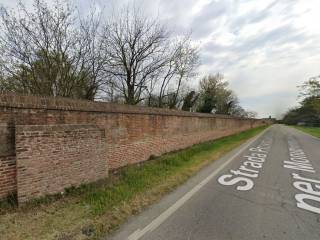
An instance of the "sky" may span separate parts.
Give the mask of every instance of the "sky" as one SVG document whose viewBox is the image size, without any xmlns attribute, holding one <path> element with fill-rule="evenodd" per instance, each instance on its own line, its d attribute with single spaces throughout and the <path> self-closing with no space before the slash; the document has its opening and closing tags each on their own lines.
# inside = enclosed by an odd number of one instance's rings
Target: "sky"
<svg viewBox="0 0 320 240">
<path fill-rule="evenodd" d="M 192 31 L 192 39 L 200 48 L 200 56 L 201 64 L 198 78 L 206 74 L 219 72 L 224 74 L 226 80 L 230 83 L 230 87 L 238 96 L 241 104 L 245 109 L 257 112 L 259 117 L 266 117 L 270 116 L 280 118 L 287 109 L 298 105 L 298 91 L 297 87 L 309 78 L 320 74 L 320 0 L 148 0 L 73 0 L 74 4 L 78 6 L 81 12 L 85 13 L 93 5 L 102 11 L 106 18 L 113 9 L 132 1 L 137 6 L 141 7 L 146 15 L 159 17 L 163 23 L 169 25 L 177 34 Z M 4 6 L 13 7 L 19 1 L 13 0 L 0 0 Z M 24 0 L 25 5 L 31 4 L 32 0 Z M 193 79 L 194 87 L 200 79 Z"/>
</svg>

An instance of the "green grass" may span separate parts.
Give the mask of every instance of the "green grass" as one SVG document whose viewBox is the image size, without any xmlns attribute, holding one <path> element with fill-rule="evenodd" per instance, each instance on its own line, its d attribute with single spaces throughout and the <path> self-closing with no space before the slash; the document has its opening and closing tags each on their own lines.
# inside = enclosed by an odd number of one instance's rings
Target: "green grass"
<svg viewBox="0 0 320 240">
<path fill-rule="evenodd" d="M 320 138 L 320 127 L 312 127 L 298 126 L 294 126 L 295 128 L 311 135 L 316 137 Z"/>
<path fill-rule="evenodd" d="M 267 127 L 260 127 L 216 140 L 192 146 L 190 148 L 158 157 L 140 164 L 126 167 L 113 174 L 106 180 L 97 183 L 85 185 L 78 188 L 68 188 L 65 195 L 50 197 L 31 202 L 23 207 L 3 209 L 0 218 L 0 235 L 7 239 L 17 240 L 22 239 L 57 239 L 61 240 L 86 239 L 97 239 L 102 236 L 113 231 L 131 215 L 140 212 L 147 206 L 158 200 L 167 193 L 171 191 L 201 169 L 242 143 L 265 129 Z"/>
</svg>

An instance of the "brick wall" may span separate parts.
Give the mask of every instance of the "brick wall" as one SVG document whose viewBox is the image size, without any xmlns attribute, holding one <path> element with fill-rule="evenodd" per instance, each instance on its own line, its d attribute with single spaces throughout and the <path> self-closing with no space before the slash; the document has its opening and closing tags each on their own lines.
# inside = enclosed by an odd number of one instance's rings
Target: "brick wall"
<svg viewBox="0 0 320 240">
<path fill-rule="evenodd" d="M 9 195 L 11 194 L 15 194 L 17 189 L 16 184 L 16 160 L 14 156 L 0 156 L 0 198 L 4 198 Z"/>
<path fill-rule="evenodd" d="M 2 123 L 0 121 L 0 199 L 5 197 L 8 195 L 16 193 L 16 164 L 14 144 L 14 127 L 6 122 Z"/>
<path fill-rule="evenodd" d="M 182 149 L 197 143 L 219 138 L 228 135 L 248 129 L 250 125 L 247 120 L 241 119 L 206 118 L 192 117 L 168 116 L 138 115 L 123 115 L 118 123 L 118 127 L 111 128 L 107 135 L 109 136 L 107 145 L 108 153 L 108 164 L 111 169 L 116 168 L 148 159 L 152 155 L 158 155 L 175 150 Z"/>
<path fill-rule="evenodd" d="M 13 124 L 8 124 L 7 122 L 3 123 L 0 122 L 0 156 L 10 156 L 15 154 L 14 143 L 15 139 L 14 138 L 14 128 Z"/>
<path fill-rule="evenodd" d="M 107 169 L 113 169 L 146 160 L 152 155 L 158 155 L 190 146 L 194 144 L 214 139 L 267 123 L 261 120 L 234 118 L 227 116 L 195 113 L 173 110 L 152 108 L 86 101 L 79 101 L 70 99 L 27 96 L 21 96 L 10 94 L 1 94 L 0 99 L 0 145 L 0 156 L 11 157 L 10 168 L 17 162 L 17 181 L 6 181 L 9 186 L 8 191 L 0 184 L 0 192 L 17 191 L 20 202 L 44 195 L 62 191 L 67 187 L 93 181 L 107 176 Z M 7 178 L 16 178 L 13 172 L 3 171 Z M 7 164 L 8 158 L 0 166 Z M 0 168 L 0 180 L 3 175 Z"/>
<path fill-rule="evenodd" d="M 64 191 L 65 188 L 95 181 L 107 177 L 107 172 L 106 152 L 104 131 L 92 125 L 16 125 L 17 180 L 18 198 L 19 202 L 23 202 L 33 198 Z"/>
</svg>

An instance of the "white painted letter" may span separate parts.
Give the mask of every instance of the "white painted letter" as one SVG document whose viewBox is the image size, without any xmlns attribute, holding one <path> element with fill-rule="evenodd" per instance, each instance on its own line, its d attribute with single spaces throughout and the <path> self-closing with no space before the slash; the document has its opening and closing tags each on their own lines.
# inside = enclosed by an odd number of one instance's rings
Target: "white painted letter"
<svg viewBox="0 0 320 240">
<path fill-rule="evenodd" d="M 304 163 L 300 163 L 289 161 L 284 161 L 284 167 L 286 168 L 293 169 L 297 170 L 310 172 L 315 173 L 315 171 L 312 166 L 311 164 Z"/>
<path fill-rule="evenodd" d="M 320 192 L 319 191 L 315 191 L 312 186 L 312 184 L 308 182 L 297 181 L 293 183 L 294 187 L 297 189 L 306 193 L 315 195 L 320 196 Z M 316 188 L 320 189 L 319 186 L 320 185 L 315 185 Z"/>
<path fill-rule="evenodd" d="M 248 166 L 248 165 L 254 168 L 262 168 L 262 163 L 256 162 L 245 161 L 243 164 L 243 165 Z"/>
<path fill-rule="evenodd" d="M 264 158 L 249 156 L 244 156 L 245 159 L 246 157 L 249 161 L 260 162 L 265 162 L 265 159 Z"/>
<path fill-rule="evenodd" d="M 292 173 L 293 178 L 296 179 L 300 180 L 307 181 L 320 184 L 320 180 L 310 179 L 312 178 L 307 178 L 303 177 L 296 173 Z"/>
<path fill-rule="evenodd" d="M 241 186 L 241 185 L 236 187 L 236 189 L 242 191 L 246 191 L 252 189 L 254 185 L 253 181 L 251 179 L 243 177 L 237 177 L 233 178 L 234 176 L 230 174 L 226 174 L 228 175 L 221 175 L 223 176 L 219 177 L 218 182 L 223 185 L 227 185 L 228 186 L 233 185 L 237 183 L 243 182 L 246 184 Z M 226 179 L 231 178 L 233 179 L 228 180 Z"/>
<path fill-rule="evenodd" d="M 311 200 L 318 202 L 319 205 L 320 203 L 320 197 L 315 196 L 306 194 L 296 194 L 295 197 L 297 201 L 297 207 L 302 208 L 300 209 L 305 209 L 305 210 L 320 214 L 320 209 L 319 207 L 315 207 L 310 205 L 305 202 L 305 200 Z"/>
</svg>

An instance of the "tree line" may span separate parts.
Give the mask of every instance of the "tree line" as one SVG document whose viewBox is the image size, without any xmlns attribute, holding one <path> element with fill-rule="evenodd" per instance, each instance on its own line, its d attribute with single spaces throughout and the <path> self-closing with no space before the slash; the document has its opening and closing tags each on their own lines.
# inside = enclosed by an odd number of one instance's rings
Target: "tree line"
<svg viewBox="0 0 320 240">
<path fill-rule="evenodd" d="M 284 116 L 282 121 L 287 124 L 316 126 L 320 126 L 320 75 L 318 76 L 312 77 L 308 80 L 304 82 L 301 86 L 298 86 L 299 91 L 300 105 L 297 107 L 288 110 Z"/>
<path fill-rule="evenodd" d="M 59 0 L 49 5 L 41 0 L 35 0 L 31 10 L 20 2 L 15 10 L 1 7 L 0 60 L 0 91 L 12 92 L 37 95 L 69 97 L 78 99 L 99 100 L 136 105 L 136 104 L 154 107 L 181 109 L 187 111 L 193 111 L 234 115 L 244 117 L 255 117 L 256 113 L 245 111 L 239 104 L 237 97 L 234 92 L 230 90 L 222 74 L 209 75 L 202 78 L 199 85 L 196 89 L 191 89 L 190 84 L 199 74 L 198 69 L 200 64 L 199 55 L 199 47 L 192 42 L 190 33 L 177 35 L 165 24 L 158 19 L 145 16 L 139 9 L 128 5 L 113 12 L 112 16 L 107 19 L 98 11 L 93 8 L 85 15 L 79 13 L 76 7 L 65 2 Z"/>
</svg>

